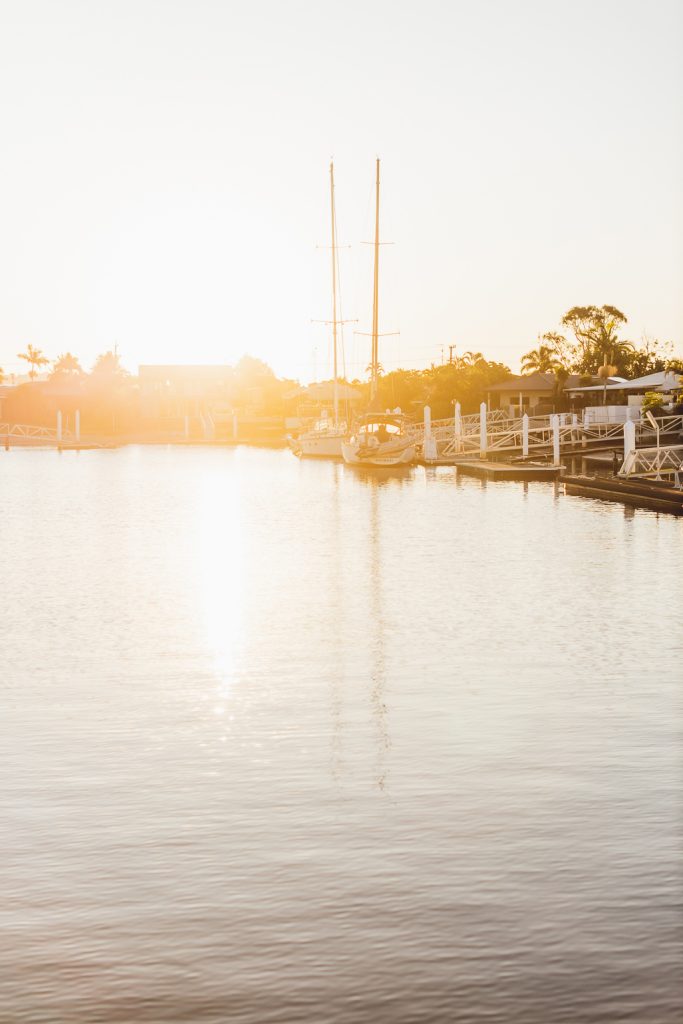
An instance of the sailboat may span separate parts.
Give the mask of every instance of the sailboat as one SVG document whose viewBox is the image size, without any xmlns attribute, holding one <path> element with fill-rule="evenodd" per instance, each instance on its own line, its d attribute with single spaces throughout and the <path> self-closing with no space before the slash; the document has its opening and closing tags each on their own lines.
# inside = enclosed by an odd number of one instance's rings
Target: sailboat
<svg viewBox="0 0 683 1024">
<path fill-rule="evenodd" d="M 380 467 L 387 467 L 411 464 L 416 459 L 416 448 L 413 437 L 410 433 L 407 418 L 399 412 L 381 413 L 370 411 L 359 419 L 350 435 L 345 438 L 341 447 L 344 460 L 347 464 Z M 379 244 L 380 159 L 376 159 L 376 193 L 375 216 L 373 306 L 371 359 L 370 368 L 370 409 L 376 406 L 380 365 L 378 352 L 379 284 Z"/>
<path fill-rule="evenodd" d="M 337 241 L 334 172 L 334 164 L 330 162 L 330 173 L 331 229 L 332 311 L 332 321 L 324 321 L 332 326 L 333 340 L 333 417 L 331 421 L 328 417 L 318 420 L 311 429 L 288 439 L 291 448 L 299 457 L 317 457 L 342 458 L 342 443 L 347 431 L 347 425 L 345 421 L 340 420 L 340 395 L 338 369 L 338 329 L 345 321 L 338 319 L 337 311 L 338 303 L 338 285 L 339 277 L 337 253 Z"/>
</svg>

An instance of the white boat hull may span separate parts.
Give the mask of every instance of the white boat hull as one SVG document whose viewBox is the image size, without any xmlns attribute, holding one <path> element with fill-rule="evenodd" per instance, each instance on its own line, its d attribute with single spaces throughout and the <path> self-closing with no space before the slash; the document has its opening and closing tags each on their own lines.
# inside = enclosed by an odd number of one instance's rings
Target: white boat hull
<svg viewBox="0 0 683 1024">
<path fill-rule="evenodd" d="M 335 458 L 342 459 L 342 445 L 344 434 L 310 432 L 295 439 L 290 439 L 290 446 L 297 456 L 302 457 Z"/>
<path fill-rule="evenodd" d="M 368 453 L 368 447 L 353 442 L 349 443 L 345 442 L 342 446 L 342 454 L 345 462 L 350 465 L 380 467 L 388 467 L 402 465 L 408 465 L 416 460 L 416 446 L 410 443 L 397 450 L 395 443 L 380 445 L 374 450 Z"/>
</svg>

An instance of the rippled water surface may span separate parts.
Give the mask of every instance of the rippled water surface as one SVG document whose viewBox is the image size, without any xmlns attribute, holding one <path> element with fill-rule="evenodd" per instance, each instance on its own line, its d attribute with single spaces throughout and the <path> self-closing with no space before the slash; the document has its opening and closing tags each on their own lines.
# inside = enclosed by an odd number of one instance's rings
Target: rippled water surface
<svg viewBox="0 0 683 1024">
<path fill-rule="evenodd" d="M 370 477 L 331 463 L 298 463 L 287 451 L 129 448 L 102 452 L 0 452 L 2 615 L 0 630 L 0 812 L 2 816 L 0 1018 L 3 1022 L 197 1022 L 311 1022 L 491 1022 L 530 1024 L 680 1021 L 683 1008 L 681 878 L 683 522 L 564 495 L 550 485 L 458 481 L 452 470 L 410 470 L 400 477 Z"/>
</svg>

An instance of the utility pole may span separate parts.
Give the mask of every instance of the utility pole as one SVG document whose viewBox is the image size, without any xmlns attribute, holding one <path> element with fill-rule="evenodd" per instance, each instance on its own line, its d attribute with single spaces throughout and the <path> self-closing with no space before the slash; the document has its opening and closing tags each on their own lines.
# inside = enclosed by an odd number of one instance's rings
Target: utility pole
<svg viewBox="0 0 683 1024">
<path fill-rule="evenodd" d="M 457 346 L 453 344 L 449 344 L 448 349 L 449 347 L 449 364 L 453 364 L 453 354 L 454 350 Z"/>
</svg>

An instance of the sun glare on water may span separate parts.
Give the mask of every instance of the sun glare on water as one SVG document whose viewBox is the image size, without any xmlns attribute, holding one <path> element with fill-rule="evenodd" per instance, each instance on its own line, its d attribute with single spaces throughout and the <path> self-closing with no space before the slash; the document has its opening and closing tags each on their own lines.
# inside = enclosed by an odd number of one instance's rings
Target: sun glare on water
<svg viewBox="0 0 683 1024">
<path fill-rule="evenodd" d="M 207 652 L 212 660 L 217 681 L 216 696 L 216 714 L 223 713 L 236 673 L 244 641 L 244 599 L 246 576 L 247 526 L 244 519 L 238 478 L 234 475 L 213 474 L 204 479 L 198 507 L 197 548 L 199 571 L 198 597 L 201 626 L 204 632 Z"/>
</svg>

